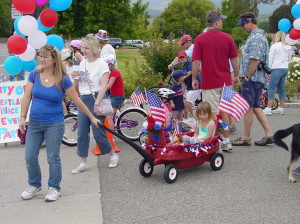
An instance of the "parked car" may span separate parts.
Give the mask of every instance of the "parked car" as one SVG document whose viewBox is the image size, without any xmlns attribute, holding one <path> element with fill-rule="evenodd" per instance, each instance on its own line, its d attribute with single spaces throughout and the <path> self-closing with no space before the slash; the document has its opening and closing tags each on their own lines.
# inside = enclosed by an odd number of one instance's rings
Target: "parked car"
<svg viewBox="0 0 300 224">
<path fill-rule="evenodd" d="M 144 46 L 144 42 L 141 40 L 126 40 L 123 45 L 124 46 L 129 46 L 133 47 L 142 48 Z"/>
<path fill-rule="evenodd" d="M 109 40 L 109 44 L 113 46 L 114 48 L 118 49 L 123 46 L 123 44 L 121 38 L 108 38 Z"/>
</svg>

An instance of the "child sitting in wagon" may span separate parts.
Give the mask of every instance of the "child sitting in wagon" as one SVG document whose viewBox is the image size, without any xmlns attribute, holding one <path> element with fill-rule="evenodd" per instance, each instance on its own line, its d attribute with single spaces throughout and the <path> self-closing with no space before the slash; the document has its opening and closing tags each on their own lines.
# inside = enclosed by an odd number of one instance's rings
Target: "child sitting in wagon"
<svg viewBox="0 0 300 224">
<path fill-rule="evenodd" d="M 177 136 L 173 138 L 171 142 L 166 145 L 171 145 L 178 142 L 182 142 L 185 145 L 197 143 L 205 141 L 211 139 L 211 137 L 213 137 L 215 133 L 216 125 L 213 119 L 213 116 L 210 104 L 207 102 L 202 102 L 197 106 L 196 113 L 196 118 L 197 120 L 195 133 L 193 137 L 192 137 L 186 135 L 177 137 Z"/>
</svg>

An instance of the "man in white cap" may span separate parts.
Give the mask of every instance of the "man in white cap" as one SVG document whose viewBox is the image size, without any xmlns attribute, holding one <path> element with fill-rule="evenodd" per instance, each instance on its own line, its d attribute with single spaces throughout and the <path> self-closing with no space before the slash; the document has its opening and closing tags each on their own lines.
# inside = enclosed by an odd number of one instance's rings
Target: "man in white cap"
<svg viewBox="0 0 300 224">
<path fill-rule="evenodd" d="M 192 56 L 194 45 L 192 42 L 192 37 L 189 35 L 184 35 L 184 37 L 183 35 L 178 43 L 183 48 L 187 55 L 190 60 L 192 58 Z M 168 65 L 168 69 L 170 69 L 171 70 L 175 65 L 179 63 L 178 58 L 177 56 L 172 62 L 172 63 Z"/>
<path fill-rule="evenodd" d="M 103 30 L 99 30 L 97 34 L 94 35 L 99 39 L 99 43 L 101 50 L 100 58 L 106 55 L 111 54 L 115 56 L 116 58 L 116 54 L 114 48 L 108 43 L 109 39 L 108 41 L 107 31 Z"/>
<path fill-rule="evenodd" d="M 195 40 L 195 44 L 192 57 L 193 61 L 193 67 L 192 71 L 193 79 L 193 88 L 197 90 L 200 86 L 196 78 L 199 70 L 200 64 L 201 62 L 202 74 L 202 80 L 201 84 L 202 94 L 202 100 L 209 102 L 212 108 L 212 111 L 216 116 L 219 112 L 219 105 L 224 85 L 231 86 L 233 81 L 234 86 L 239 84 L 239 78 L 238 53 L 233 38 L 228 34 L 221 32 L 222 26 L 222 19 L 228 18 L 216 10 L 211 10 L 206 15 L 207 31 L 197 36 Z M 229 137 L 229 130 L 224 130 L 223 141 L 221 145 L 221 150 L 231 150 L 231 145 Z M 229 120 L 229 116 L 226 114 L 221 112 L 222 118 L 227 124 Z M 231 77 L 230 66 L 227 60 L 231 61 L 234 72 L 234 78 Z"/>
</svg>

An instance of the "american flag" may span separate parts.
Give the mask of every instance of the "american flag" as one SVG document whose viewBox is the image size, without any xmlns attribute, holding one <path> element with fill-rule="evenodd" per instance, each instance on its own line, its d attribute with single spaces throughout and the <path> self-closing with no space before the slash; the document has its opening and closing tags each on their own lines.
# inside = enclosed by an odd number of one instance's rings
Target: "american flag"
<svg viewBox="0 0 300 224">
<path fill-rule="evenodd" d="M 234 118 L 237 123 L 241 118 L 249 109 L 249 105 L 247 101 L 238 93 L 233 90 L 229 87 L 228 86 L 224 86 L 222 95 L 219 107 L 219 110 L 230 116 Z"/>
<path fill-rule="evenodd" d="M 164 123 L 166 122 L 168 114 L 166 114 L 167 109 L 168 110 L 165 105 L 156 95 L 151 92 L 147 90 L 145 90 L 148 104 L 150 109 L 151 114 L 155 121 L 158 121 Z"/>
<path fill-rule="evenodd" d="M 174 124 L 175 126 L 174 131 L 172 137 L 174 137 L 181 133 L 180 129 L 181 131 L 181 128 L 179 126 L 180 123 L 186 124 L 187 125 L 192 129 L 195 131 L 196 127 L 196 125 L 191 122 L 181 121 L 177 120 L 173 120 L 175 121 Z"/>
<path fill-rule="evenodd" d="M 132 101 L 134 105 L 134 106 L 138 106 L 144 102 L 146 101 L 145 97 L 141 89 L 139 88 L 137 88 L 132 94 L 130 97 L 130 98 Z"/>
<path fill-rule="evenodd" d="M 180 134 L 179 122 L 175 121 L 175 128 L 172 136 L 173 138 L 177 136 L 179 134 Z"/>
</svg>

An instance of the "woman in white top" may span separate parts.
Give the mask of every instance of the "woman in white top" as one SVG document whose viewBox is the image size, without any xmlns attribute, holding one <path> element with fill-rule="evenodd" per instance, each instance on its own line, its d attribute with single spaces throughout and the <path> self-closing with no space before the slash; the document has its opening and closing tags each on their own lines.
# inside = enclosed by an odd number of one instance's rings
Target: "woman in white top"
<svg viewBox="0 0 300 224">
<path fill-rule="evenodd" d="M 280 114 L 284 114 L 284 102 L 286 98 L 285 83 L 285 79 L 288 73 L 288 64 L 291 59 L 291 47 L 285 41 L 285 34 L 281 31 L 277 31 L 275 38 L 275 43 L 271 46 L 269 54 L 269 65 L 271 69 L 271 73 L 270 78 L 268 89 L 268 106 L 264 110 L 265 115 L 272 115 L 272 113 Z M 271 109 L 274 102 L 275 96 L 275 91 L 277 88 L 279 96 L 280 101 L 280 105 L 277 109 L 272 111 Z"/>
<path fill-rule="evenodd" d="M 91 35 L 88 35 L 82 39 L 82 51 L 86 59 L 80 63 L 79 75 L 79 79 L 75 80 L 75 84 L 79 85 L 80 98 L 90 110 L 103 124 L 106 117 L 101 115 L 97 109 L 103 98 L 107 89 L 107 86 L 109 74 L 109 68 L 106 62 L 99 58 L 99 46 L 97 38 Z M 92 125 L 88 117 L 79 110 L 78 113 L 77 153 L 81 161 L 80 165 L 71 172 L 74 174 L 90 169 L 87 161 L 89 146 L 89 138 L 90 126 L 92 126 L 93 135 L 97 144 L 101 150 L 101 154 L 110 154 L 111 158 L 109 165 L 109 167 L 116 167 L 119 159 L 117 154 L 115 154 L 107 137 L 106 132 L 103 128 L 98 128 Z"/>
</svg>

